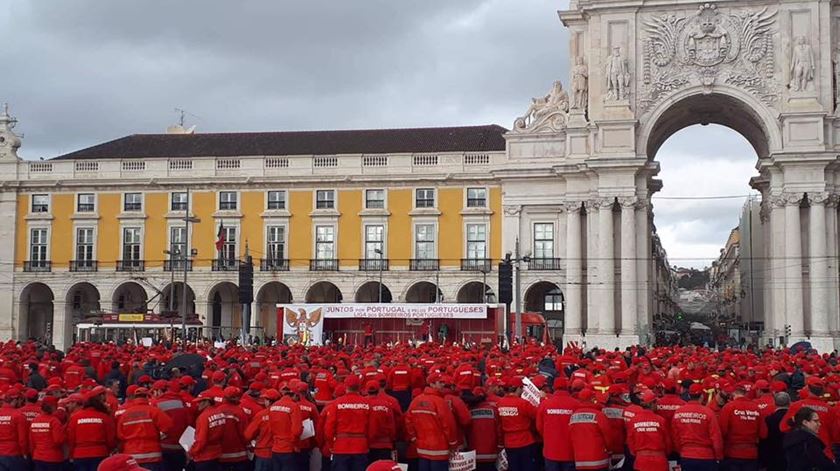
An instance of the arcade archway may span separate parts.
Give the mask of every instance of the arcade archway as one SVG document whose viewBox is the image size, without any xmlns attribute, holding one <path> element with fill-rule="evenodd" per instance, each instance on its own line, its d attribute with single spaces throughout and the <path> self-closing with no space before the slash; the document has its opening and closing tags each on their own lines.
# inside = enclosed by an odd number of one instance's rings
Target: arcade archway
<svg viewBox="0 0 840 471">
<path fill-rule="evenodd" d="M 54 325 L 54 295 L 51 289 L 45 284 L 36 282 L 26 286 L 21 293 L 19 303 L 20 321 L 19 330 L 19 339 L 33 338 L 41 341 L 52 342 L 52 332 Z"/>
<path fill-rule="evenodd" d="M 408 288 L 405 295 L 405 303 L 433 303 L 443 301 L 443 293 L 434 283 L 423 281 L 415 283 Z"/>
<path fill-rule="evenodd" d="M 358 303 L 378 303 L 380 299 L 380 284 L 376 281 L 371 281 L 363 284 L 356 290 L 355 301 Z M 383 283 L 381 286 L 381 302 L 386 303 L 392 303 L 392 295 L 390 289 Z"/>
<path fill-rule="evenodd" d="M 273 337 L 277 336 L 277 304 L 288 304 L 292 302 L 292 294 L 289 288 L 285 284 L 278 282 L 270 282 L 261 287 L 256 296 L 257 310 L 260 326 L 264 327 L 265 335 Z"/>
<path fill-rule="evenodd" d="M 326 281 L 322 281 L 316 283 L 309 288 L 306 294 L 306 303 L 338 303 L 342 302 L 343 296 L 338 287 L 333 283 Z"/>
<path fill-rule="evenodd" d="M 118 286 L 114 291 L 112 298 L 112 311 L 118 313 L 143 313 L 147 312 L 147 294 L 144 288 L 136 282 L 127 282 Z"/>
</svg>

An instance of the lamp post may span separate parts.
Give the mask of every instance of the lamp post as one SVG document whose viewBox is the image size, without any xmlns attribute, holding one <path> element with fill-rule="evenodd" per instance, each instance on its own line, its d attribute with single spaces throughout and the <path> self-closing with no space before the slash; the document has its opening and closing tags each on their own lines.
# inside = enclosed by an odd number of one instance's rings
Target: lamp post
<svg viewBox="0 0 840 471">
<path fill-rule="evenodd" d="M 185 247 L 182 253 L 182 260 L 184 271 L 181 305 L 182 328 L 183 348 L 186 349 L 187 335 L 186 323 L 187 317 L 187 280 L 188 276 L 187 257 L 194 255 L 190 247 L 190 232 L 189 227 L 190 223 L 197 223 L 201 220 L 194 217 L 190 217 L 190 193 L 188 188 L 186 195 L 186 202 L 183 220 L 185 224 Z"/>
<path fill-rule="evenodd" d="M 382 283 L 383 277 L 383 251 L 379 248 L 377 248 L 373 251 L 379 255 L 379 273 L 378 296 L 378 303 L 381 304 L 383 295 Z"/>
<path fill-rule="evenodd" d="M 175 270 L 173 256 L 180 256 L 180 251 L 176 250 L 174 252 L 169 250 L 164 250 L 163 253 L 168 256 L 169 256 L 171 277 L 170 287 L 170 291 L 169 310 L 170 313 L 174 311 L 174 282 Z"/>
</svg>

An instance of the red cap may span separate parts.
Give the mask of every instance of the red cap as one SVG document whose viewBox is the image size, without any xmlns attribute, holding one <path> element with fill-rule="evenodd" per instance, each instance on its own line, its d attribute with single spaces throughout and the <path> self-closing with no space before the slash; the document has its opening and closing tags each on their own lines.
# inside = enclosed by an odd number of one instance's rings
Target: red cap
<svg viewBox="0 0 840 471">
<path fill-rule="evenodd" d="M 279 392 L 275 389 L 266 389 L 261 392 L 260 397 L 264 399 L 267 399 L 271 401 L 275 401 L 281 397 Z"/>
<path fill-rule="evenodd" d="M 136 397 L 141 396 L 148 396 L 150 391 L 146 388 L 142 387 L 138 387 L 134 392 L 134 396 Z M 91 393 L 88 397 L 94 397 L 95 395 Z"/>
<path fill-rule="evenodd" d="M 374 392 L 374 393 L 379 391 L 379 383 L 376 381 L 372 380 L 365 383 L 365 390 L 369 392 Z"/>
<path fill-rule="evenodd" d="M 694 383 L 690 385 L 689 390 L 689 394 L 692 395 L 702 395 L 704 391 L 703 386 L 699 383 Z"/>
<path fill-rule="evenodd" d="M 806 385 L 811 386 L 821 387 L 825 386 L 823 381 L 820 377 L 816 376 L 809 376 L 806 380 Z"/>
<path fill-rule="evenodd" d="M 556 377 L 553 382 L 553 390 L 557 391 L 567 389 L 568 385 L 568 382 L 566 377 L 562 375 Z"/>
<path fill-rule="evenodd" d="M 241 395 L 241 391 L 239 388 L 232 386 L 228 386 L 223 390 L 223 394 L 226 399 L 238 399 Z"/>
<path fill-rule="evenodd" d="M 361 382 L 360 378 L 356 375 L 351 374 L 345 378 L 344 385 L 349 389 L 357 389 L 361 387 Z"/>
<path fill-rule="evenodd" d="M 152 378 L 148 375 L 141 375 L 137 381 L 138 384 L 143 383 L 150 383 L 152 382 Z"/>
<path fill-rule="evenodd" d="M 167 381 L 163 379 L 155 381 L 152 385 L 152 389 L 154 390 L 163 391 L 167 389 L 168 385 Z"/>
<path fill-rule="evenodd" d="M 58 398 L 54 396 L 46 396 L 42 401 L 43 404 L 51 405 L 52 407 L 56 407 L 58 403 Z"/>
<path fill-rule="evenodd" d="M 215 383 L 219 383 L 223 382 L 226 378 L 226 376 L 224 372 L 220 371 L 216 371 L 211 377 L 211 381 Z"/>
<path fill-rule="evenodd" d="M 472 393 L 474 396 L 479 397 L 486 396 L 486 391 L 481 386 L 473 388 Z"/>
<path fill-rule="evenodd" d="M 761 379 L 760 379 L 755 382 L 755 386 L 754 386 L 756 390 L 765 390 L 769 389 L 770 386 L 768 381 Z"/>
<path fill-rule="evenodd" d="M 265 385 L 261 382 L 255 382 L 250 384 L 249 389 L 249 390 L 254 391 L 261 391 L 265 389 Z"/>
<path fill-rule="evenodd" d="M 300 393 L 304 393 L 308 391 L 309 390 L 309 386 L 306 382 L 298 380 L 294 380 L 291 385 L 292 391 L 295 392 Z"/>
<path fill-rule="evenodd" d="M 133 396 L 138 387 L 137 385 L 129 385 L 126 390 L 127 397 L 128 396 Z"/>
<path fill-rule="evenodd" d="M 656 400 L 657 396 L 651 391 L 649 390 L 645 390 L 639 395 L 639 399 L 642 403 L 647 404 L 648 404 Z"/>
<path fill-rule="evenodd" d="M 207 391 L 203 391 L 196 397 L 192 400 L 192 403 L 197 403 L 203 401 L 208 401 L 213 402 L 214 400 L 212 393 L 207 393 Z"/>
<path fill-rule="evenodd" d="M 195 379 L 190 376 L 181 376 L 178 381 L 181 385 L 186 386 L 190 386 L 195 384 Z"/>
<path fill-rule="evenodd" d="M 28 388 L 25 392 L 24 396 L 26 400 L 32 400 L 37 398 L 39 393 L 38 392 L 38 391 L 32 388 Z"/>
<path fill-rule="evenodd" d="M 398 464 L 399 463 L 389 460 L 378 460 L 369 465 L 366 469 L 366 471 L 401 471 L 401 469 Z"/>
<path fill-rule="evenodd" d="M 518 388 L 522 386 L 522 378 L 518 377 L 510 377 L 505 380 L 505 386 L 509 388 Z"/>
<path fill-rule="evenodd" d="M 141 468 L 131 455 L 123 454 L 117 454 L 107 458 L 100 463 L 97 469 L 99 471 L 127 471 L 146 470 L 146 468 Z"/>
<path fill-rule="evenodd" d="M 545 376 L 541 375 L 535 375 L 531 380 L 531 381 L 538 389 L 542 389 L 547 383 L 547 379 Z"/>
<path fill-rule="evenodd" d="M 782 381 L 773 381 L 770 386 L 771 391 L 775 393 L 780 392 L 786 392 L 788 388 L 786 384 Z"/>
</svg>

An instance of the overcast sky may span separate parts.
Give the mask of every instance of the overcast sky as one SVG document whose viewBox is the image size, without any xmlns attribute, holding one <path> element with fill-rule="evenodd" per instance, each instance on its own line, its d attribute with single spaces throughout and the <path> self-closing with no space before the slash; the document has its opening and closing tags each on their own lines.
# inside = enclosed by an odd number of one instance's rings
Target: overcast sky
<svg viewBox="0 0 840 471">
<path fill-rule="evenodd" d="M 139 2 L 88 0 L 6 0 L 0 8 L 0 27 L 6 40 L 0 51 L 2 70 L 0 101 L 8 101 L 25 137 L 21 153 L 26 159 L 48 158 L 129 134 L 161 132 L 178 119 L 174 107 L 188 109 L 187 125 L 196 124 L 199 132 L 254 131 L 461 125 L 496 123 L 508 127 L 527 108 L 530 97 L 544 94 L 558 77 L 568 85 L 568 36 L 555 14 L 569 2 L 554 0 L 360 0 L 348 1 L 320 0 L 290 1 L 146 0 Z M 685 129 L 667 142 L 659 153 L 665 189 L 660 196 L 735 195 L 748 193 L 747 179 L 754 174 L 755 153 L 742 137 L 723 127 Z M 743 200 L 655 200 L 656 224 L 674 264 L 702 266 L 715 256 L 736 223 Z"/>
</svg>

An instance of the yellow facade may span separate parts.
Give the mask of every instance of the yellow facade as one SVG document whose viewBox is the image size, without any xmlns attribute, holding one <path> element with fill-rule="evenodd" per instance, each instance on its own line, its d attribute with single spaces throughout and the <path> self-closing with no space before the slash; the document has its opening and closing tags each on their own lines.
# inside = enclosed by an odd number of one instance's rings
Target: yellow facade
<svg viewBox="0 0 840 471">
<path fill-rule="evenodd" d="M 147 271 L 162 269 L 169 240 L 169 227 L 183 223 L 176 217 L 171 217 L 169 192 L 143 192 L 143 215 L 129 216 L 122 211 L 123 196 L 120 192 L 97 193 L 95 217 L 80 217 L 76 210 L 77 192 L 51 192 L 50 213 L 40 219 L 51 217 L 50 256 L 54 272 L 66 270 L 75 256 L 75 228 L 82 224 L 96 226 L 96 256 L 100 271 L 115 269 L 117 261 L 122 258 L 122 227 L 138 225 L 143 227 L 143 254 Z M 191 229 L 191 246 L 199 251 L 194 268 L 209 268 L 217 253 L 215 246 L 219 222 L 224 221 L 226 225 L 239 225 L 238 244 L 240 256 L 244 256 L 246 241 L 254 259 L 266 258 L 266 190 L 243 190 L 239 192 L 237 213 L 232 216 L 218 212 L 218 191 L 195 191 L 190 193 L 192 214 L 200 220 Z M 292 268 L 306 268 L 314 257 L 314 226 L 318 224 L 333 224 L 335 219 L 328 216 L 313 216 L 315 188 L 287 190 L 286 198 L 288 215 L 286 255 Z M 438 237 L 438 255 L 441 267 L 456 268 L 465 257 L 465 187 L 443 186 L 436 190 Z M 387 216 L 386 251 L 391 267 L 406 267 L 413 256 L 413 231 L 414 187 L 385 188 Z M 336 208 L 339 214 L 336 226 L 336 254 L 342 266 L 350 266 L 363 257 L 365 188 L 338 189 L 336 193 Z M 41 221 L 31 214 L 31 194 L 21 194 L 18 198 L 17 226 L 26 229 L 17 231 L 15 257 L 17 268 L 21 269 L 29 254 L 29 228 Z M 501 259 L 501 188 L 488 187 L 488 257 L 494 260 Z"/>
</svg>

